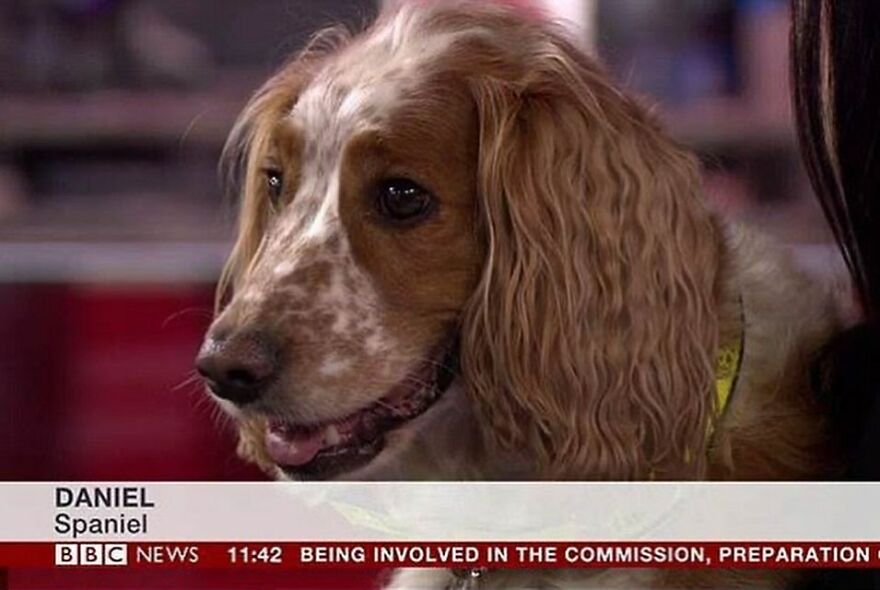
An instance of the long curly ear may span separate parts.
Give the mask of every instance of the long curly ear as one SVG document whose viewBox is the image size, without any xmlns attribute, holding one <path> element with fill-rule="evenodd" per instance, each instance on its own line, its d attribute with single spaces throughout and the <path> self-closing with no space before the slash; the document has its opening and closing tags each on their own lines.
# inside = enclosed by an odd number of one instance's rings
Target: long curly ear
<svg viewBox="0 0 880 590">
<path fill-rule="evenodd" d="M 251 98 L 231 129 L 222 153 L 220 165 L 222 179 L 228 192 L 239 204 L 237 239 L 221 275 L 216 294 L 215 307 L 219 310 L 230 297 L 235 288 L 257 255 L 264 233 L 270 207 L 261 188 L 263 181 L 262 165 L 278 123 L 292 108 L 302 91 L 314 75 L 325 56 L 349 41 L 351 33 L 341 25 L 322 30 L 314 36 L 309 44 L 265 83 Z"/>
<path fill-rule="evenodd" d="M 704 470 L 707 430 L 713 403 L 713 362 L 718 332 L 715 291 L 721 239 L 700 197 L 698 173 L 692 158 L 669 142 L 640 108 L 617 91 L 597 68 L 559 35 L 545 33 L 533 52 L 518 56 L 516 65 L 473 82 L 480 123 L 479 197 L 488 255 L 481 281 L 462 321 L 462 368 L 487 427 L 490 443 L 513 449 L 529 449 L 546 477 L 631 479 L 697 477 Z"/>
</svg>

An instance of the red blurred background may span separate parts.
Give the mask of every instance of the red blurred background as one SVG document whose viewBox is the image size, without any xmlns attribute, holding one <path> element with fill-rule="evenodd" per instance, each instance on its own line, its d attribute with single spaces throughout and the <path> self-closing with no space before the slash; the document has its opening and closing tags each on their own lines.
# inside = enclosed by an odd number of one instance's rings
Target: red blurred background
<svg viewBox="0 0 880 590">
<path fill-rule="evenodd" d="M 0 352 L 5 402 L 0 424 L 4 445 L 0 446 L 0 473 L 5 480 L 236 480 L 260 477 L 256 471 L 235 458 L 233 430 L 225 426 L 193 377 L 192 360 L 211 314 L 212 288 L 207 284 L 174 285 L 40 284 L 0 287 L 0 320 L 6 345 Z"/>
</svg>

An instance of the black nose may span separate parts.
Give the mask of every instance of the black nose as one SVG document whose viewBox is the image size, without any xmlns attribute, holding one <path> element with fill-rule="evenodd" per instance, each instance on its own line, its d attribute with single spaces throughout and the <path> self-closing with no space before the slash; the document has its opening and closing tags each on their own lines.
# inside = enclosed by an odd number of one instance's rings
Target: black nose
<svg viewBox="0 0 880 590">
<path fill-rule="evenodd" d="M 278 366 L 278 357 L 276 348 L 264 337 L 251 333 L 243 333 L 221 338 L 208 335 L 196 359 L 196 368 L 214 394 L 238 405 L 243 405 L 257 400 L 276 377 Z"/>
</svg>

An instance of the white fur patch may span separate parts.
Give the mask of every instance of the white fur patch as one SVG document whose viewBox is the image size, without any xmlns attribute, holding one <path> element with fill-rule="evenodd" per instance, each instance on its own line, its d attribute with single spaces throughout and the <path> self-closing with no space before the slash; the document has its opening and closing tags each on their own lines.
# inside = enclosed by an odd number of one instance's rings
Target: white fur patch
<svg viewBox="0 0 880 590">
<path fill-rule="evenodd" d="M 276 277 L 283 277 L 288 275 L 292 273 L 295 269 L 295 265 L 288 261 L 283 261 L 274 268 L 274 273 Z"/>
<path fill-rule="evenodd" d="M 332 377 L 340 375 L 352 364 L 350 359 L 341 358 L 331 354 L 322 364 L 318 371 L 325 376 Z"/>
</svg>

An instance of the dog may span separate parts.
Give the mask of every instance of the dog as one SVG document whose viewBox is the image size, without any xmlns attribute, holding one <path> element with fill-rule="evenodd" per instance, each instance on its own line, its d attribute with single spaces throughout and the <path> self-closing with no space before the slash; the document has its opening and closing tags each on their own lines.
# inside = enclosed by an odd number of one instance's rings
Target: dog
<svg viewBox="0 0 880 590">
<path fill-rule="evenodd" d="M 223 157 L 241 206 L 238 236 L 218 289 L 218 312 L 196 361 L 212 395 L 240 426 L 240 454 L 278 478 L 294 480 L 512 479 L 555 480 L 794 480 L 828 478 L 836 468 L 836 451 L 820 402 L 811 394 L 809 365 L 839 324 L 832 295 L 818 281 L 800 272 L 783 250 L 749 229 L 725 221 L 705 204 L 696 159 L 668 138 L 646 109 L 618 89 L 600 67 L 551 23 L 490 1 L 404 2 L 385 10 L 362 35 L 322 34 L 255 93 L 231 132 Z M 488 572 L 480 587 L 783 587 L 788 576 L 765 572 Z M 445 570 L 400 571 L 393 587 L 458 588 L 455 575 Z"/>
</svg>

